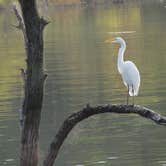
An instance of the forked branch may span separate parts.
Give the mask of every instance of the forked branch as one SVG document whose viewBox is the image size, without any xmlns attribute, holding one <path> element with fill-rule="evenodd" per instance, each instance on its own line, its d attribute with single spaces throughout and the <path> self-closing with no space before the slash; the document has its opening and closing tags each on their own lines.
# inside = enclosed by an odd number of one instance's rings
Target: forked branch
<svg viewBox="0 0 166 166">
<path fill-rule="evenodd" d="M 44 161 L 43 166 L 53 166 L 55 160 L 58 154 L 59 150 L 65 139 L 75 125 L 85 119 L 97 114 L 106 113 L 110 113 L 129 114 L 137 114 L 143 117 L 151 120 L 160 125 L 165 125 L 166 127 L 166 117 L 162 116 L 159 114 L 145 107 L 143 107 L 136 105 L 135 106 L 131 105 L 109 105 L 92 107 L 88 105 L 80 111 L 72 114 L 65 120 L 58 132 L 50 145 L 50 147 L 47 155 Z"/>
</svg>

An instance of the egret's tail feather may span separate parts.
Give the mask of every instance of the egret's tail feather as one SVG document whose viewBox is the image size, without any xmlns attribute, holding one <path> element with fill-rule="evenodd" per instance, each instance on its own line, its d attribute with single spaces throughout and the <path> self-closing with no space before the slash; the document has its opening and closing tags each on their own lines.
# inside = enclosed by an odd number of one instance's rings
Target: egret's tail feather
<svg viewBox="0 0 166 166">
<path fill-rule="evenodd" d="M 131 86 L 130 88 L 129 86 L 129 95 L 132 96 L 137 96 L 138 94 L 139 88 L 134 88 L 134 93 Z"/>
</svg>

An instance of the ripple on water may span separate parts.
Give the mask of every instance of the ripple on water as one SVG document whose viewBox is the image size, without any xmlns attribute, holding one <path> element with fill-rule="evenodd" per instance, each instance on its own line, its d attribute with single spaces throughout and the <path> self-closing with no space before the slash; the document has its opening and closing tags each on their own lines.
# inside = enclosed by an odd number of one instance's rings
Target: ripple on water
<svg viewBox="0 0 166 166">
<path fill-rule="evenodd" d="M 162 164 L 162 166 L 166 166 L 166 161 L 158 161 L 159 164 Z"/>
<path fill-rule="evenodd" d="M 103 161 L 99 161 L 93 163 L 95 164 L 104 164 L 108 162 L 104 160 Z"/>
<path fill-rule="evenodd" d="M 15 160 L 11 158 L 12 159 L 8 159 L 4 160 L 7 162 L 11 162 Z"/>
<path fill-rule="evenodd" d="M 107 32 L 110 34 L 125 34 L 136 33 L 136 31 L 118 31 L 114 32 Z"/>
<path fill-rule="evenodd" d="M 116 157 L 113 156 L 111 157 L 107 157 L 108 160 L 115 160 L 119 158 L 119 157 L 114 156 Z"/>
</svg>

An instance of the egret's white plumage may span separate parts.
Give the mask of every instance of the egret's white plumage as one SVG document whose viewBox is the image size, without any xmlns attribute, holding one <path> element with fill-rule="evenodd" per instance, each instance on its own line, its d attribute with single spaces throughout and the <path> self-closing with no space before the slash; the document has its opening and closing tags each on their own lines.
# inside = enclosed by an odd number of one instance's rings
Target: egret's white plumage
<svg viewBox="0 0 166 166">
<path fill-rule="evenodd" d="M 114 40 L 111 42 L 120 44 L 120 46 L 118 54 L 118 59 L 117 64 L 118 70 L 122 77 L 124 83 L 128 90 L 128 94 L 131 96 L 137 96 L 139 91 L 140 81 L 140 75 L 138 70 L 136 66 L 133 62 L 129 61 L 124 61 L 124 53 L 126 49 L 126 44 L 124 40 L 120 37 L 118 37 Z M 110 42 L 110 40 L 105 41 L 108 42 Z M 128 102 L 128 97 L 127 99 L 127 104 Z M 133 103 L 134 105 L 134 100 Z"/>
<path fill-rule="evenodd" d="M 127 88 L 129 87 L 129 95 L 132 96 L 137 96 L 139 91 L 140 81 L 140 77 L 139 72 L 137 68 L 133 62 L 129 61 L 125 61 L 123 66 L 123 70 L 121 74 L 123 79 L 123 81 Z"/>
</svg>

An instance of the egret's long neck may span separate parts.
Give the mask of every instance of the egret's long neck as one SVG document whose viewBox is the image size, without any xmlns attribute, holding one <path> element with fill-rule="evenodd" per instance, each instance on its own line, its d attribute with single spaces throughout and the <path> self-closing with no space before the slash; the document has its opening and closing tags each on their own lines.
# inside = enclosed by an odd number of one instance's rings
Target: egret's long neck
<svg viewBox="0 0 166 166">
<path fill-rule="evenodd" d="M 122 70 L 124 62 L 124 53 L 126 49 L 126 45 L 124 41 L 123 44 L 122 42 L 118 52 L 118 64 L 117 62 L 118 68 L 118 70 L 121 74 L 122 72 Z"/>
</svg>

